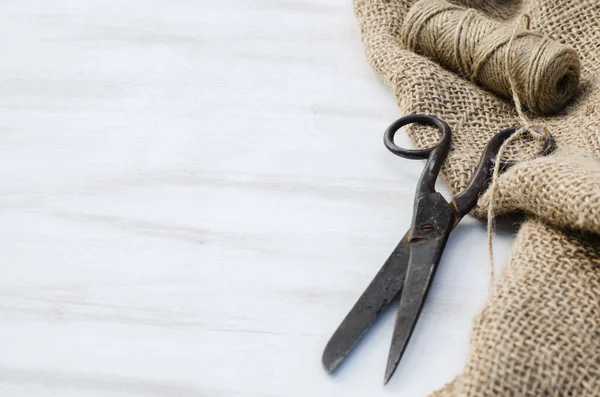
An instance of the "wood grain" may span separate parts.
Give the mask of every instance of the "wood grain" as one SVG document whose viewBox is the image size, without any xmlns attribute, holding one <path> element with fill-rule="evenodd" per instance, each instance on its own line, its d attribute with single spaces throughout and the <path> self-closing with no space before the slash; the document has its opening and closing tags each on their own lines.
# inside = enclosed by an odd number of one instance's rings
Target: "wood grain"
<svg viewBox="0 0 600 397">
<path fill-rule="evenodd" d="M 485 230 L 482 224 L 467 219 L 451 238 L 424 312 L 406 354 L 392 382 L 384 389 L 382 382 L 394 315 L 389 312 L 335 377 L 325 374 L 319 359 L 328 338 L 409 225 L 414 187 L 423 164 L 399 159 L 384 151 L 381 131 L 400 114 L 388 89 L 379 82 L 365 62 L 350 3 L 343 1 L 103 1 L 0 1 L 0 187 L 0 264 L 0 396 L 370 396 L 383 395 L 422 396 L 449 381 L 459 371 L 466 356 L 469 326 L 487 293 Z M 497 237 L 497 252 L 505 256 L 510 235 Z"/>
</svg>

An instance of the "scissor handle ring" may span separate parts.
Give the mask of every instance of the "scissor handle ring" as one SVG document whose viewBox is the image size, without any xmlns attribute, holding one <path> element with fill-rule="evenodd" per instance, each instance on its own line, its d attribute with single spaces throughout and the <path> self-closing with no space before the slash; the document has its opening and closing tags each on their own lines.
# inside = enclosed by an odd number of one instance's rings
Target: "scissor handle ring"
<svg viewBox="0 0 600 397">
<path fill-rule="evenodd" d="M 545 156 L 549 154 L 554 150 L 555 146 L 555 141 L 553 136 L 549 132 L 545 132 L 545 137 L 544 146 L 538 155 L 539 156 Z M 511 160 L 501 161 L 500 168 L 503 171 L 519 163 L 519 161 Z M 511 131 L 511 135 L 523 127 L 512 127 L 504 130 L 500 133 Z M 533 129 L 538 133 L 543 133 L 536 128 Z M 525 133 L 530 134 L 528 131 Z"/>
<path fill-rule="evenodd" d="M 435 116 L 420 114 L 403 117 L 393 122 L 386 130 L 384 134 L 384 144 L 389 151 L 398 156 L 409 159 L 427 159 L 433 150 L 442 146 L 449 146 L 451 133 L 448 124 Z M 397 146 L 394 142 L 395 133 L 404 126 L 412 123 L 416 123 L 428 125 L 435 127 L 443 134 L 439 142 L 434 146 L 428 148 L 415 150 L 407 149 Z"/>
<path fill-rule="evenodd" d="M 456 195 L 453 199 L 454 206 L 460 219 L 474 208 L 477 203 L 479 197 L 487 188 L 490 182 L 497 156 L 503 144 L 512 136 L 519 131 L 520 127 L 510 127 L 500 132 L 490 139 L 481 157 L 479 164 L 467 186 L 461 193 Z M 554 139 L 548 131 L 545 136 L 545 143 L 540 155 L 546 155 L 552 152 L 555 144 Z M 515 161 L 501 161 L 499 170 L 504 171 L 516 163 Z"/>
</svg>

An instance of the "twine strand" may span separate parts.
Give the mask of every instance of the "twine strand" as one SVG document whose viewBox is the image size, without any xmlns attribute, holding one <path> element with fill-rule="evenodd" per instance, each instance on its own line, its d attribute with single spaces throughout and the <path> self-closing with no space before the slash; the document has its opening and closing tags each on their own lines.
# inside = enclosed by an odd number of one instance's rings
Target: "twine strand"
<svg viewBox="0 0 600 397">
<path fill-rule="evenodd" d="M 525 29 L 529 30 L 531 19 L 528 14 L 524 14 L 516 25 L 508 42 L 505 61 L 507 68 L 506 73 L 510 86 L 515 107 L 522 127 L 513 135 L 503 143 L 498 152 L 494 166 L 489 193 L 489 202 L 487 214 L 487 233 L 489 268 L 489 285 L 490 293 L 494 291 L 495 269 L 493 253 L 493 238 L 495 234 L 495 209 L 499 175 L 503 156 L 509 145 L 513 142 L 519 139 L 526 133 L 536 138 L 545 139 L 547 134 L 547 130 L 544 126 L 542 134 L 535 130 L 531 125 L 529 120 L 523 111 L 513 75 L 511 66 L 513 61 L 512 56 L 512 49 L 514 41 L 520 34 L 519 32 L 522 20 L 525 22 Z"/>
</svg>

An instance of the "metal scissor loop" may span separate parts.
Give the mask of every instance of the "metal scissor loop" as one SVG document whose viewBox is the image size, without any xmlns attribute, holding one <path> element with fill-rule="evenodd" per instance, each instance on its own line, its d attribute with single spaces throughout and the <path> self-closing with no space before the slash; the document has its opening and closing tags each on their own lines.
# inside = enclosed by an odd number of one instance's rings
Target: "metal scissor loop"
<svg viewBox="0 0 600 397">
<path fill-rule="evenodd" d="M 428 159 L 418 184 L 417 196 L 423 193 L 433 193 L 435 189 L 435 183 L 442 165 L 449 151 L 451 138 L 451 130 L 447 123 L 435 116 L 420 114 L 403 117 L 397 120 L 388 127 L 384 134 L 384 144 L 389 151 L 398 156 L 409 159 Z M 486 189 L 496 161 L 496 156 L 502 145 L 506 140 L 519 131 L 520 127 L 511 127 L 503 130 L 494 136 L 488 143 L 482 155 L 476 171 L 464 191 L 454 197 L 453 202 L 457 210 L 460 219 L 474 208 L 480 195 Z M 416 150 L 407 149 L 397 146 L 394 142 L 395 135 L 402 127 L 413 123 L 418 123 L 437 127 L 442 135 L 437 144 L 428 148 Z M 547 132 L 544 145 L 539 155 L 543 156 L 551 153 L 555 145 L 554 137 Z M 500 167 L 502 172 L 518 163 L 508 160 L 501 163 Z"/>
<path fill-rule="evenodd" d="M 477 168 L 465 190 L 455 196 L 449 204 L 435 189 L 436 180 L 450 149 L 451 133 L 450 127 L 443 121 L 431 115 L 412 115 L 396 120 L 384 133 L 384 144 L 393 154 L 410 159 L 426 159 L 427 161 L 416 190 L 411 226 L 378 273 L 335 332 L 326 347 L 323 356 L 323 365 L 330 372 L 337 368 L 390 302 L 400 295 L 400 302 L 385 375 L 385 383 L 391 378 L 403 354 L 419 316 L 450 232 L 466 214 L 474 208 L 480 195 L 488 186 L 496 157 L 503 143 L 521 128 L 517 127 L 508 128 L 493 136 L 484 150 Z M 401 127 L 413 122 L 437 127 L 441 133 L 440 141 L 433 147 L 417 150 L 404 149 L 394 144 L 394 135 Z M 542 155 L 550 153 L 554 146 L 553 137 L 548 132 Z M 513 166 L 514 162 L 500 164 L 503 169 Z"/>
<path fill-rule="evenodd" d="M 435 192 L 435 183 L 442 165 L 449 151 L 451 138 L 451 130 L 447 123 L 435 117 L 420 114 L 403 117 L 397 120 L 388 127 L 384 134 L 384 145 L 393 153 L 398 156 L 409 159 L 428 159 L 417 186 L 416 198 L 426 194 Z M 436 145 L 428 148 L 417 150 L 410 150 L 397 146 L 394 142 L 394 137 L 397 131 L 404 126 L 413 123 L 418 123 L 437 127 L 441 134 L 441 138 Z"/>
</svg>

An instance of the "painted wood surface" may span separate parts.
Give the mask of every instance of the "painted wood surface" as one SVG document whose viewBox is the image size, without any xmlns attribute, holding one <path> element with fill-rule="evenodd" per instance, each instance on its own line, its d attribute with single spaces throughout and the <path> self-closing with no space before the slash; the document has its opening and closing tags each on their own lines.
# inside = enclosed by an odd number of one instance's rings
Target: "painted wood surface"
<svg viewBox="0 0 600 397">
<path fill-rule="evenodd" d="M 326 341 L 409 226 L 413 191 L 423 163 L 398 159 L 382 147 L 382 130 L 400 114 L 391 94 L 368 67 L 349 2 L 338 0 L 277 1 L 61 0 L 0 1 L 0 253 L 0 396 L 99 396 L 423 396 L 452 379 L 466 360 L 470 324 L 487 294 L 488 267 L 484 224 L 467 218 L 451 238 L 420 321 L 398 372 L 385 389 L 382 382 L 394 317 L 389 311 L 335 376 L 326 375 L 319 360 Z M 508 232 L 496 239 L 498 258 L 504 257 L 511 239 Z"/>
</svg>

